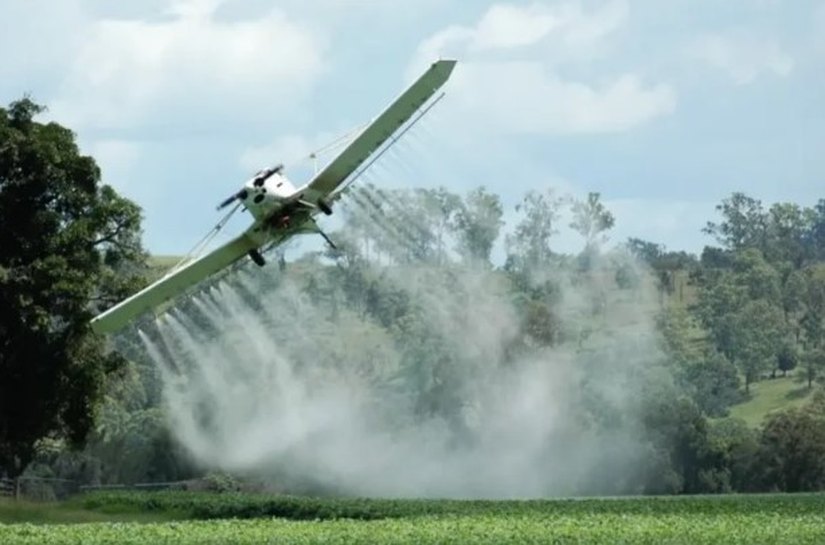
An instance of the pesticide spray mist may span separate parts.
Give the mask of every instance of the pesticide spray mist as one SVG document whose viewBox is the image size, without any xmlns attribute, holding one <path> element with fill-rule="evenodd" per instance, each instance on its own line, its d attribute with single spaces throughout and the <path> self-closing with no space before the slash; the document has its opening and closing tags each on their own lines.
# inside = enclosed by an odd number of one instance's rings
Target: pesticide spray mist
<svg viewBox="0 0 825 545">
<path fill-rule="evenodd" d="M 551 348 L 518 344 L 522 315 L 502 274 L 443 255 L 436 262 L 409 258 L 414 230 L 428 228 L 407 217 L 391 222 L 387 211 L 400 206 L 388 195 L 366 198 L 364 192 L 345 203 L 349 214 L 361 225 L 360 274 L 380 283 L 406 310 L 407 322 L 381 324 L 358 304 L 313 284 L 319 272 L 302 274 L 300 261 L 283 272 L 274 264 L 263 268 L 245 267 L 166 314 L 139 335 L 163 378 L 164 399 L 173 434 L 202 465 L 270 481 L 285 488 L 376 496 L 504 498 L 618 492 L 644 468 L 645 448 L 636 412 L 640 379 L 654 371 L 659 353 L 646 291 L 640 288 L 614 300 L 594 318 L 593 309 L 609 290 L 596 274 L 586 281 L 548 270 L 532 276 L 536 284 L 552 278 L 563 294 L 555 309 L 561 323 L 578 325 L 579 340 Z M 402 266 L 386 257 L 394 251 L 408 257 Z M 346 275 L 329 265 L 327 275 Z"/>
<path fill-rule="evenodd" d="M 396 146 L 357 183 L 376 182 L 370 191 L 354 191 L 337 204 L 337 217 L 347 216 L 347 228 L 336 234 L 336 241 L 347 248 L 346 257 L 305 263 L 298 259 L 282 272 L 275 261 L 262 269 L 249 264 L 202 291 L 140 331 L 141 340 L 161 376 L 166 413 L 174 436 L 202 466 L 265 480 L 282 489 L 376 496 L 505 498 L 629 492 L 650 459 L 639 409 L 640 392 L 658 372 L 667 383 L 653 321 L 656 299 L 644 283 L 631 290 L 615 290 L 615 261 L 587 275 L 570 273 L 571 267 L 534 267 L 525 274 L 531 288 L 553 283 L 558 294 L 547 317 L 565 331 L 564 342 L 531 343 L 524 335 L 524 317 L 545 307 L 526 304 L 502 273 L 449 252 L 450 243 L 429 219 L 412 213 L 397 192 L 379 190 L 390 179 L 402 187 L 441 173 L 444 157 L 433 159 L 437 172 L 420 172 L 428 163 L 422 150 L 415 150 L 415 162 L 403 159 L 404 146 Z M 449 149 L 451 140 L 434 149 Z M 624 255 L 625 267 L 636 268 Z"/>
</svg>

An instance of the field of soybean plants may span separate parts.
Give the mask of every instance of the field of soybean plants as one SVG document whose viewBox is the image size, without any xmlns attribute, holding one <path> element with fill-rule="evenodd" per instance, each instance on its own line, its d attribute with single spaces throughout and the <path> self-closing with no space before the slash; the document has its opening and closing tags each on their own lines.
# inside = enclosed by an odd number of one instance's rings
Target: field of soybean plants
<svg viewBox="0 0 825 545">
<path fill-rule="evenodd" d="M 320 499 L 262 495 L 154 492 L 89 494 L 56 507 L 117 516 L 118 522 L 49 523 L 43 521 L 0 524 L 0 543 L 60 544 L 65 543 L 170 543 L 226 543 L 230 544 L 267 543 L 501 543 L 516 542 L 590 544 L 602 543 L 683 544 L 802 544 L 825 543 L 825 495 L 788 495 L 667 497 L 516 501 Z M 164 517 L 169 520 L 149 522 L 130 522 L 127 515 Z"/>
</svg>

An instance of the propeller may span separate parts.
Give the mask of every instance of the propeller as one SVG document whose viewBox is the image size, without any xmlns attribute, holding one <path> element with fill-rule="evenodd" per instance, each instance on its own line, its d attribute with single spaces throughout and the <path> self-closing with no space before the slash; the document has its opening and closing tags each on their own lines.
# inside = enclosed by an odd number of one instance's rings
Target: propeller
<svg viewBox="0 0 825 545">
<path fill-rule="evenodd" d="M 265 180 L 272 176 L 273 174 L 282 172 L 284 168 L 284 164 L 278 164 L 277 166 L 261 170 L 255 176 L 252 181 L 252 184 L 256 187 L 260 187 L 264 184 Z M 244 188 L 237 193 L 227 198 L 218 205 L 217 210 L 221 210 L 236 200 L 243 200 L 247 198 L 248 194 L 247 190 Z"/>
<path fill-rule="evenodd" d="M 259 187 L 263 185 L 266 179 L 272 176 L 273 174 L 282 172 L 284 168 L 284 164 L 278 164 L 277 166 L 265 169 L 258 172 L 255 176 L 253 180 L 253 185 Z"/>
<path fill-rule="evenodd" d="M 242 189 L 242 190 L 224 200 L 217 206 L 217 210 L 221 210 L 236 200 L 244 200 L 248 194 L 246 189 Z"/>
</svg>

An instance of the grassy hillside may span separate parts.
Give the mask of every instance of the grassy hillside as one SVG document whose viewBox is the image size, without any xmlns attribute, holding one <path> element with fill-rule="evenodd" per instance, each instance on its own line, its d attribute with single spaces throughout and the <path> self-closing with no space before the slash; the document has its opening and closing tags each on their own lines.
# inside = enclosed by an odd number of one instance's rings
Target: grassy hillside
<svg viewBox="0 0 825 545">
<path fill-rule="evenodd" d="M 767 415 L 773 412 L 803 405 L 811 396 L 813 390 L 809 390 L 806 384 L 798 382 L 795 378 L 790 376 L 771 379 L 765 379 L 750 386 L 751 394 L 750 399 L 731 408 L 731 416 L 745 420 L 751 426 L 759 426 Z"/>
</svg>

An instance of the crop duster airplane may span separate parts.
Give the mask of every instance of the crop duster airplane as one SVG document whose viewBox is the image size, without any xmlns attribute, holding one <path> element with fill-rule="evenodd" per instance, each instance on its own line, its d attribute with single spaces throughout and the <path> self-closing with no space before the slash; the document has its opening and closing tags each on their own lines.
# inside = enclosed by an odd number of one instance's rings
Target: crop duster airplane
<svg viewBox="0 0 825 545">
<path fill-rule="evenodd" d="M 259 266 L 265 265 L 263 250 L 282 243 L 296 234 L 317 232 L 334 248 L 333 243 L 319 227 L 314 217 L 320 212 L 330 216 L 332 203 L 340 196 L 342 190 L 390 146 L 440 98 L 425 105 L 448 79 L 456 63 L 452 60 L 439 60 L 433 64 L 373 121 L 367 126 L 331 161 L 306 184 L 297 188 L 283 175 L 283 165 L 262 170 L 244 184 L 242 188 L 221 203 L 218 210 L 235 203 L 233 211 L 242 206 L 251 213 L 254 221 L 243 233 L 226 244 L 199 258 L 175 269 L 159 280 L 92 319 L 91 328 L 97 334 L 111 333 L 121 329 L 137 317 L 182 294 L 198 283 L 226 268 L 247 255 Z"/>
</svg>

